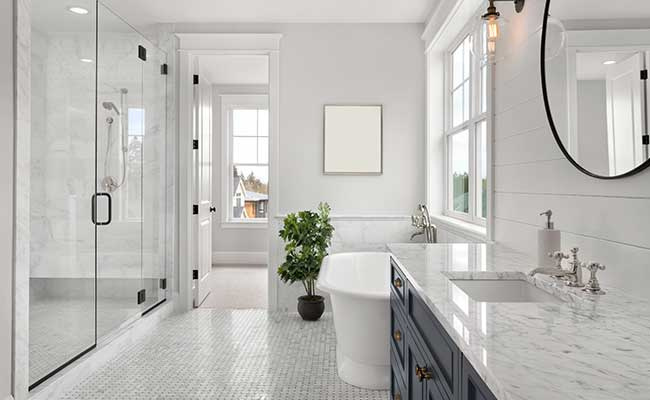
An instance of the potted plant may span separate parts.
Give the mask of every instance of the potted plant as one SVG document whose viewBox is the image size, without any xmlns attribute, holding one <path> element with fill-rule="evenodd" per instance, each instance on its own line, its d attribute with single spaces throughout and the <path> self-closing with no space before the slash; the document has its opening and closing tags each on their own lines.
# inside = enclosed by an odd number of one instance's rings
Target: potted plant
<svg viewBox="0 0 650 400">
<path fill-rule="evenodd" d="M 313 321 L 318 320 L 324 311 L 324 297 L 315 294 L 315 285 L 323 259 L 326 255 L 334 229 L 329 219 L 330 207 L 327 203 L 320 203 L 317 212 L 307 210 L 285 216 L 283 228 L 279 231 L 279 235 L 285 242 L 286 259 L 278 269 L 278 274 L 282 281 L 291 284 L 297 281 L 301 281 L 307 294 L 298 298 L 298 312 L 304 320 Z"/>
</svg>

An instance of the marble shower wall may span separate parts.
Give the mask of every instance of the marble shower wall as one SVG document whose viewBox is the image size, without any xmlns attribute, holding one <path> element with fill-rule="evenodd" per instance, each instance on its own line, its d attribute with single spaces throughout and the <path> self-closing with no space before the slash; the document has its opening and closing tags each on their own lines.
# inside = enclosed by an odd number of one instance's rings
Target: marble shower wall
<svg viewBox="0 0 650 400">
<path fill-rule="evenodd" d="M 120 107 L 120 88 L 128 89 L 126 97 L 131 112 L 128 144 L 120 141 L 120 117 L 113 112 L 98 106 L 97 137 L 95 141 L 95 63 L 81 62 L 80 58 L 94 59 L 95 37 L 87 32 L 73 33 L 34 32 L 32 49 L 33 67 L 31 104 L 34 116 L 32 133 L 30 201 L 31 259 L 31 278 L 94 278 L 95 237 L 90 214 L 90 197 L 94 191 L 95 171 L 95 142 L 97 142 L 97 169 L 98 181 L 109 174 L 121 181 L 122 146 L 128 147 L 126 183 L 113 193 L 113 221 L 109 226 L 97 228 L 98 277 L 140 279 L 142 274 L 157 277 L 165 263 L 165 213 L 167 177 L 164 171 L 166 156 L 166 86 L 159 66 L 166 61 L 166 54 L 133 33 L 113 33 L 106 28 L 99 36 L 98 103 L 111 102 Z M 137 47 L 140 43 L 148 48 L 148 62 L 144 63 L 137 58 Z M 106 158 L 108 140 L 112 140 L 111 151 Z M 113 118 L 110 135 L 107 118 Z"/>
</svg>

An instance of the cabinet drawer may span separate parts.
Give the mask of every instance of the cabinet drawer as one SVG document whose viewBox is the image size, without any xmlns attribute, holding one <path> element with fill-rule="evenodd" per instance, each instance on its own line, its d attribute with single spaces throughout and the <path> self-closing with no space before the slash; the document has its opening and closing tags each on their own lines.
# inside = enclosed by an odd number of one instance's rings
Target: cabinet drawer
<svg viewBox="0 0 650 400">
<path fill-rule="evenodd" d="M 391 256 L 390 260 L 391 264 L 391 289 L 395 292 L 402 303 L 404 302 L 406 289 L 406 279 L 397 266 L 395 262 Z"/>
<path fill-rule="evenodd" d="M 421 341 L 425 351 L 425 357 L 431 358 L 433 367 L 435 371 L 434 378 L 438 383 L 441 391 L 447 398 L 454 399 L 458 391 L 460 372 L 461 353 L 427 306 L 414 291 L 409 288 L 408 295 L 408 301 L 409 323 L 413 326 L 416 339 Z"/>
<path fill-rule="evenodd" d="M 401 305 L 396 295 L 393 293 L 391 296 L 391 333 L 390 331 L 391 339 L 390 338 L 391 347 L 395 354 L 396 362 L 402 376 L 404 376 L 406 344 L 407 337 L 406 316 Z"/>
</svg>

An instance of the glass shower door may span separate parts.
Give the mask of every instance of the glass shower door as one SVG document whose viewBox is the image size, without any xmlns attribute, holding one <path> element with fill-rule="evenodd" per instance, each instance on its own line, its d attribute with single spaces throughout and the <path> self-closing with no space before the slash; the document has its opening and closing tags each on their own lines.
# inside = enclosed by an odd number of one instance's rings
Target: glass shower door
<svg viewBox="0 0 650 400">
<path fill-rule="evenodd" d="M 57 0 L 34 0 L 32 4 L 31 49 L 31 130 L 28 148 L 20 147 L 21 163 L 29 166 L 29 180 L 20 182 L 28 187 L 28 202 L 30 210 L 29 226 L 21 228 L 28 230 L 30 236 L 29 327 L 29 388 L 33 389 L 59 370 L 93 348 L 96 342 L 95 321 L 95 227 L 91 220 L 91 199 L 94 192 L 95 170 L 95 20 L 95 1 L 81 0 L 75 2 L 76 9 L 71 9 L 68 2 Z"/>
<path fill-rule="evenodd" d="M 143 184 L 142 235 L 143 244 L 142 271 L 142 282 L 145 293 L 144 301 L 141 305 L 143 313 L 164 300 L 167 284 L 165 277 L 165 237 L 166 227 L 164 219 L 166 199 L 165 153 L 166 113 L 166 69 L 166 54 L 147 41 L 142 41 L 146 51 L 146 60 L 143 64 L 143 118 L 144 124 L 142 146 L 142 180 Z"/>
<path fill-rule="evenodd" d="M 142 171 L 143 141 L 145 134 L 145 109 L 143 99 L 143 60 L 139 57 L 142 39 L 140 35 L 116 15 L 99 2 L 98 6 L 97 95 L 98 111 L 97 126 L 97 173 L 96 188 L 98 196 L 98 215 L 111 216 L 110 221 L 103 217 L 104 224 L 97 227 L 97 331 L 100 338 L 131 321 L 139 315 L 141 306 L 142 275 L 143 215 L 142 211 L 143 191 Z"/>
</svg>

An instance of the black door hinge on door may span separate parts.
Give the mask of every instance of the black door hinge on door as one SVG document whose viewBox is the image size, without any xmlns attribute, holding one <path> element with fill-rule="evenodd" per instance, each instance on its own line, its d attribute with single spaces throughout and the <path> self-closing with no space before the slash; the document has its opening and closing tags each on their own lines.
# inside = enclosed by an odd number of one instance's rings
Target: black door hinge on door
<svg viewBox="0 0 650 400">
<path fill-rule="evenodd" d="M 195 205 L 192 206 L 192 214 L 194 215 L 198 215 L 199 213 L 199 206 L 195 204 Z"/>
<path fill-rule="evenodd" d="M 640 73 L 640 79 L 643 80 L 648 80 L 648 70 L 641 70 Z"/>
<path fill-rule="evenodd" d="M 194 139 L 192 142 L 192 146 L 193 150 L 198 150 L 199 148 L 199 141 L 198 139 Z"/>
<path fill-rule="evenodd" d="M 138 47 L 138 56 L 141 60 L 146 61 L 147 57 L 147 52 L 146 48 L 140 45 Z"/>
<path fill-rule="evenodd" d="M 199 76 L 200 75 L 197 74 L 193 75 L 193 83 L 194 85 L 198 85 L 199 83 Z"/>
<path fill-rule="evenodd" d="M 166 63 L 161 65 L 161 75 L 167 75 L 168 73 L 168 63 L 167 65 Z"/>
<path fill-rule="evenodd" d="M 194 269 L 192 272 L 192 279 L 194 280 L 198 280 L 199 278 L 199 273 L 198 269 Z"/>
<path fill-rule="evenodd" d="M 141 304 L 145 302 L 146 300 L 146 291 L 147 290 L 143 289 L 137 292 L 137 304 Z"/>
</svg>

